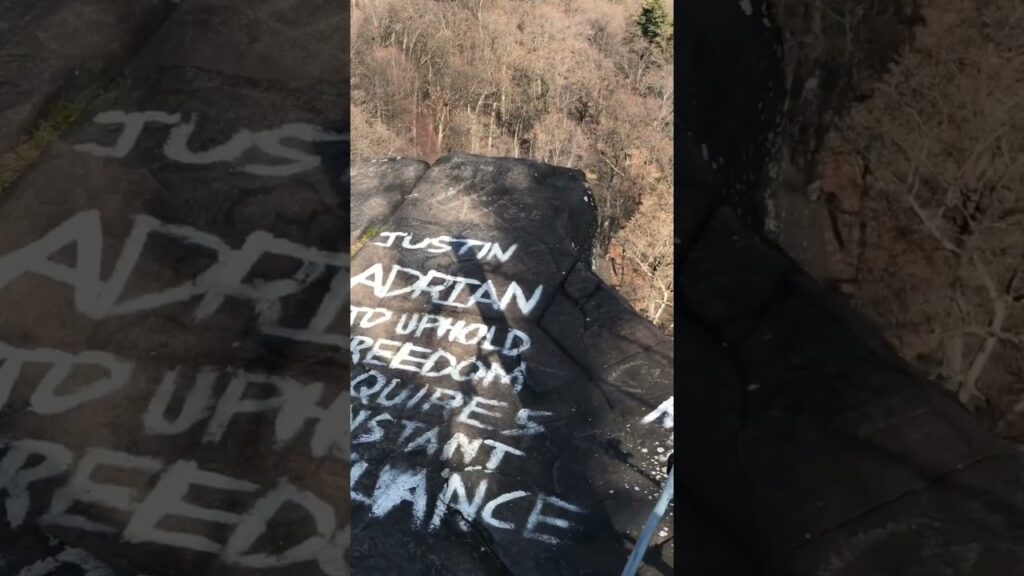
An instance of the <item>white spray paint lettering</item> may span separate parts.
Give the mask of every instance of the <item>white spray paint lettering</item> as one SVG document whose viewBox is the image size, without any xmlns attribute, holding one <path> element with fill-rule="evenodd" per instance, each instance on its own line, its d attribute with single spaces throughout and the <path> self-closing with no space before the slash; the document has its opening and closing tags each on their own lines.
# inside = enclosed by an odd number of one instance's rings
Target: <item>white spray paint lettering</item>
<svg viewBox="0 0 1024 576">
<path fill-rule="evenodd" d="M 346 459 L 347 444 L 342 437 L 342 427 L 336 425 L 345 415 L 349 402 L 348 390 L 340 391 L 323 407 L 325 385 L 320 382 L 301 382 L 293 378 L 258 372 L 201 366 L 196 369 L 192 382 L 176 415 L 168 415 L 169 407 L 176 391 L 187 379 L 182 366 L 177 366 L 164 373 L 142 416 L 143 431 L 148 435 L 161 436 L 182 434 L 209 418 L 202 440 L 210 445 L 220 443 L 233 420 L 253 414 L 274 413 L 273 448 L 279 450 L 286 448 L 311 424 L 310 454 L 316 458 L 331 456 Z M 129 385 L 136 370 L 134 363 L 106 352 L 86 351 L 76 354 L 54 349 L 22 349 L 0 342 L 0 410 L 4 407 L 26 367 L 37 363 L 47 367 L 45 375 L 33 385 L 26 410 L 46 416 L 62 414 L 91 402 L 102 400 Z M 76 381 L 74 368 L 78 366 L 102 370 L 105 376 L 70 389 L 68 383 Z M 273 393 L 260 399 L 248 398 L 245 393 L 256 388 L 268 389 Z M 219 397 L 215 397 L 216 383 L 228 379 L 228 383 Z"/>
<path fill-rule="evenodd" d="M 356 334 L 349 340 L 352 365 L 365 369 L 351 379 L 352 403 L 350 418 L 354 446 L 366 452 L 393 454 L 379 469 L 353 452 L 350 491 L 353 504 L 366 507 L 371 518 L 383 520 L 408 513 L 410 529 L 437 532 L 448 517 L 459 531 L 468 531 L 475 521 L 495 530 L 516 531 L 521 537 L 552 545 L 561 543 L 584 509 L 553 495 L 517 490 L 495 493 L 487 476 L 528 457 L 521 447 L 510 445 L 547 432 L 542 421 L 554 413 L 519 406 L 519 395 L 526 381 L 527 365 L 523 356 L 532 346 L 530 335 L 501 321 L 495 324 L 424 312 L 397 312 L 385 307 L 352 306 L 349 329 L 390 331 L 396 339 Z M 539 306 L 545 287 L 524 288 L 512 280 L 501 290 L 491 280 L 467 278 L 439 272 L 377 263 L 352 276 L 351 289 L 369 288 L 374 299 L 400 298 L 412 300 L 425 295 L 432 305 L 464 309 L 477 307 L 483 317 L 488 310 L 503 313 L 516 309 L 526 318 Z M 495 242 L 445 236 L 417 238 L 406 232 L 385 231 L 375 236 L 374 246 L 439 254 L 448 252 L 482 261 L 509 262 L 519 245 L 504 247 Z M 462 359 L 441 345 L 472 347 L 473 355 Z M 401 371 L 412 375 L 411 384 L 388 374 Z M 433 471 L 441 465 L 443 482 L 439 488 Z M 462 384 L 459 389 L 442 388 L 449 380 Z M 425 457 L 431 466 L 417 466 L 412 463 Z M 439 377 L 440 385 L 420 382 Z M 503 478 L 516 473 L 505 469 Z"/>
<path fill-rule="evenodd" d="M 70 547 L 49 558 L 45 558 L 23 568 L 16 576 L 47 576 L 57 574 L 63 566 L 75 566 L 81 569 L 82 576 L 114 576 L 114 572 L 106 565 L 98 560 L 83 549 Z"/>
<path fill-rule="evenodd" d="M 424 377 L 435 378 L 447 377 L 457 382 L 471 382 L 487 387 L 496 381 L 518 393 L 525 383 L 527 367 L 526 361 L 520 361 L 509 371 L 502 362 L 496 359 L 484 359 L 473 357 L 461 360 L 445 350 L 425 348 L 412 343 L 385 339 L 376 339 L 365 336 L 355 336 L 351 339 L 350 347 L 353 365 L 381 366 L 389 369 L 412 372 Z"/>
<path fill-rule="evenodd" d="M 31 273 L 68 285 L 73 289 L 76 309 L 87 317 L 95 319 L 139 313 L 198 298 L 194 319 L 199 322 L 213 315 L 227 298 L 242 299 L 251 305 L 263 333 L 293 340 L 311 342 L 341 348 L 349 344 L 346 334 L 327 332 L 347 302 L 348 255 L 340 252 L 327 252 L 302 246 L 261 231 L 251 233 L 241 248 L 235 250 L 215 236 L 190 227 L 168 224 L 146 215 L 135 215 L 132 228 L 108 280 L 101 279 L 101 258 L 103 243 L 101 219 L 97 209 L 76 214 L 33 243 L 0 257 L 0 289 L 21 276 Z M 163 237 L 212 254 L 216 261 L 195 277 L 160 291 L 120 301 L 149 237 Z M 334 274 L 330 287 L 305 327 L 282 327 L 282 300 L 301 292 L 333 268 Z M 302 264 L 289 277 L 270 280 L 245 280 L 261 257 L 268 254 L 296 259 Z M 76 260 L 74 267 L 58 263 L 49 258 L 69 244 L 75 246 Z"/>
<path fill-rule="evenodd" d="M 76 150 L 101 157 L 124 158 L 133 149 L 148 124 L 172 125 L 163 148 L 164 154 L 170 159 L 184 164 L 199 165 L 235 162 L 250 150 L 255 149 L 277 159 L 288 162 L 268 164 L 247 163 L 240 166 L 239 171 L 261 176 L 286 177 L 315 169 L 321 165 L 320 158 L 301 149 L 287 146 L 287 141 L 296 141 L 308 144 L 345 141 L 347 136 L 326 131 L 316 126 L 304 123 L 287 123 L 276 128 L 257 131 L 242 129 L 235 133 L 222 144 L 204 151 L 195 151 L 189 148 L 189 142 L 196 128 L 197 120 L 195 114 L 183 121 L 183 114 L 154 111 L 131 112 L 112 110 L 98 113 L 93 119 L 94 123 L 108 125 L 122 125 L 122 130 L 113 146 L 105 146 L 95 143 L 83 143 L 73 146 Z"/>
<path fill-rule="evenodd" d="M 283 479 L 262 495 L 258 484 L 201 469 L 194 461 L 180 460 L 168 466 L 154 458 L 102 448 L 87 448 L 77 463 L 69 449 L 57 443 L 30 439 L 1 441 L 6 452 L 0 462 L 0 491 L 11 527 L 16 528 L 24 522 L 33 497 L 30 487 L 45 480 L 71 475 L 54 493 L 47 510 L 35 522 L 67 527 L 93 533 L 118 535 L 127 543 L 146 543 L 216 555 L 225 565 L 243 568 L 279 568 L 313 560 L 326 575 L 340 567 L 347 530 L 338 530 L 337 512 L 318 496 Z M 312 521 L 313 527 L 307 537 L 283 551 L 268 552 L 253 549 L 260 539 L 280 537 L 270 533 L 270 520 L 285 506 L 303 510 Z M 76 565 L 92 576 L 105 576 L 111 573 L 105 566 L 80 550 L 68 549 L 53 557 L 39 561 L 23 569 L 20 575 L 39 576 L 54 573 L 61 565 Z M 189 501 L 188 495 L 195 487 L 258 497 L 243 511 L 204 507 Z M 129 514 L 123 527 L 97 522 L 71 512 L 76 502 Z M 149 485 L 149 478 L 159 475 L 155 486 L 146 494 L 139 488 L 99 481 L 96 473 L 99 468 L 115 468 L 134 473 L 139 487 Z M 163 519 L 178 518 L 177 529 L 170 528 Z M 214 539 L 222 530 L 226 528 L 227 538 L 222 542 Z M 218 529 L 204 528 L 195 522 L 217 525 Z"/>
<path fill-rule="evenodd" d="M 350 289 L 362 286 L 372 289 L 374 296 L 381 299 L 402 296 L 414 299 L 426 293 L 431 303 L 450 307 L 466 309 L 475 306 L 486 306 L 495 311 L 505 312 L 513 302 L 524 316 L 528 316 L 540 301 L 544 286 L 537 285 L 530 295 L 515 281 L 510 281 L 502 294 L 491 280 L 481 281 L 470 278 L 448 275 L 435 270 L 430 270 L 424 273 L 414 269 L 393 265 L 385 277 L 384 264 L 377 263 L 351 278 Z"/>
<path fill-rule="evenodd" d="M 518 243 L 503 249 L 498 242 L 489 242 L 465 238 L 457 238 L 444 235 L 436 237 L 425 238 L 414 243 L 412 235 L 404 232 L 385 231 L 376 235 L 386 241 L 375 241 L 371 244 L 384 247 L 392 247 L 398 237 L 402 238 L 401 247 L 408 250 L 422 250 L 432 253 L 456 252 L 459 257 L 471 252 L 477 260 L 484 261 L 493 259 L 502 262 L 507 262 L 516 251 Z"/>
</svg>

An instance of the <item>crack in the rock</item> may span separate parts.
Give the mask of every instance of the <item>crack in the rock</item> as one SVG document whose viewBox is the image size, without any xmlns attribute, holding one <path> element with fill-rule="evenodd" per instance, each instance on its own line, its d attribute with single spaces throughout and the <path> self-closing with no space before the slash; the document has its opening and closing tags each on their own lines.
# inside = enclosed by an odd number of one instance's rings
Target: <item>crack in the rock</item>
<svg viewBox="0 0 1024 576">
<path fill-rule="evenodd" d="M 270 89 L 278 92 L 303 96 L 316 93 L 316 88 L 320 86 L 326 87 L 331 84 L 324 80 L 314 80 L 301 86 L 291 82 L 278 79 L 254 77 L 203 66 L 195 64 L 156 64 L 148 73 L 162 76 L 165 71 L 189 73 L 193 72 L 222 79 L 228 81 L 232 87 L 243 88 Z"/>
<path fill-rule="evenodd" d="M 672 338 L 666 338 L 654 344 L 643 347 L 639 350 L 622 358 L 617 360 L 613 363 L 601 366 L 602 369 L 609 371 L 644 354 L 651 352 L 656 348 L 660 347 L 668 343 L 672 342 Z"/>
<path fill-rule="evenodd" d="M 680 263 L 680 272 L 682 273 L 694 250 L 705 233 L 718 214 L 720 210 L 727 209 L 720 200 L 712 206 L 699 222 L 695 229 L 684 240 L 677 256 L 676 261 Z"/>
<path fill-rule="evenodd" d="M 458 515 L 469 528 L 471 532 L 477 539 L 479 544 L 488 554 L 494 562 L 502 571 L 507 576 L 514 576 L 514 571 L 504 562 L 492 543 L 493 537 L 489 538 L 490 534 L 480 527 L 478 523 L 466 517 L 461 510 L 446 503 L 445 504 L 446 511 L 453 512 Z"/>
<path fill-rule="evenodd" d="M 911 488 L 885 501 L 872 506 L 866 510 L 861 512 L 834 525 L 821 530 L 805 539 L 800 543 L 789 548 L 788 553 L 795 554 L 815 541 L 834 533 L 871 515 L 878 511 L 895 504 L 909 497 L 927 492 L 944 481 L 986 462 L 1003 459 L 1016 459 L 1013 455 L 1000 453 L 982 456 L 974 459 L 967 464 L 959 465 L 938 474 L 917 487 Z"/>
</svg>

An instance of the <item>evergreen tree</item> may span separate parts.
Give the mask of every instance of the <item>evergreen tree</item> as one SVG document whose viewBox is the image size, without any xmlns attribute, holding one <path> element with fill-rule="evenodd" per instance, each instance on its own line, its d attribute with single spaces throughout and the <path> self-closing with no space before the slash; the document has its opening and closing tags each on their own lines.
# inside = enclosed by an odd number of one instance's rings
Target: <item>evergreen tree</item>
<svg viewBox="0 0 1024 576">
<path fill-rule="evenodd" d="M 662 0 L 646 0 L 636 21 L 642 36 L 650 43 L 655 44 L 659 44 L 665 41 L 671 35 L 671 22 L 664 6 Z"/>
</svg>

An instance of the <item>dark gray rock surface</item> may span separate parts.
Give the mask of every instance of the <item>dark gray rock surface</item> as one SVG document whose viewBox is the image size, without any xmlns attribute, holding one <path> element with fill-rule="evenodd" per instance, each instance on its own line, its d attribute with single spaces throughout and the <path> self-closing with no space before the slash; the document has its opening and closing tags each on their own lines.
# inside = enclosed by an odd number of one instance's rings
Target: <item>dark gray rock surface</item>
<svg viewBox="0 0 1024 576">
<path fill-rule="evenodd" d="M 398 209 L 353 259 L 352 494 L 352 570 L 359 574 L 619 574 L 665 480 L 665 460 L 672 449 L 673 342 L 636 313 L 590 271 L 597 211 L 581 172 L 524 160 L 457 155 L 442 158 L 423 175 Z M 658 530 L 641 574 L 670 574 L 675 560 L 672 516 Z M 426 315 L 434 315 L 423 332 L 409 331 Z M 506 338 L 515 329 L 530 338 L 526 348 L 519 337 Z"/>
<path fill-rule="evenodd" d="M 71 103 L 96 96 L 92 88 L 116 77 L 126 63 L 170 13 L 172 4 L 164 0 L 101 0 L 86 2 L 71 0 L 3 0 L 0 4 L 0 153 L 10 150 L 30 131 L 41 114 L 59 98 Z"/>
<path fill-rule="evenodd" d="M 429 167 L 427 163 L 419 160 L 400 158 L 391 158 L 357 163 L 353 164 L 350 174 L 350 244 L 354 245 L 362 239 L 366 233 L 387 220 L 397 209 Z"/>
</svg>

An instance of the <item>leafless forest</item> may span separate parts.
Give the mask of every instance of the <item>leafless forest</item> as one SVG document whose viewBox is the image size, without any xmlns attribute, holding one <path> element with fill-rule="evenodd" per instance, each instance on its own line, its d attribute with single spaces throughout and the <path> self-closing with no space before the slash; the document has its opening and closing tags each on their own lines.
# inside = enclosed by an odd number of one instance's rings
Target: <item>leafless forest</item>
<svg viewBox="0 0 1024 576">
<path fill-rule="evenodd" d="M 430 161 L 450 152 L 525 157 L 585 171 L 598 203 L 600 226 L 598 240 L 603 274 L 640 312 L 671 333 L 674 291 L 672 279 L 673 78 L 671 4 L 652 0 L 355 0 L 352 4 L 352 152 L 354 160 L 392 156 L 414 157 Z"/>
<path fill-rule="evenodd" d="M 1024 4 L 1019 0 L 781 0 L 777 5 L 787 40 L 791 128 L 818 135 L 817 157 L 789 172 L 812 174 L 810 181 L 783 181 L 778 190 L 791 215 L 778 229 L 784 245 L 809 269 L 844 292 L 856 307 L 880 326 L 903 357 L 924 374 L 942 383 L 1004 438 L 1024 440 L 1024 123 Z"/>
</svg>

